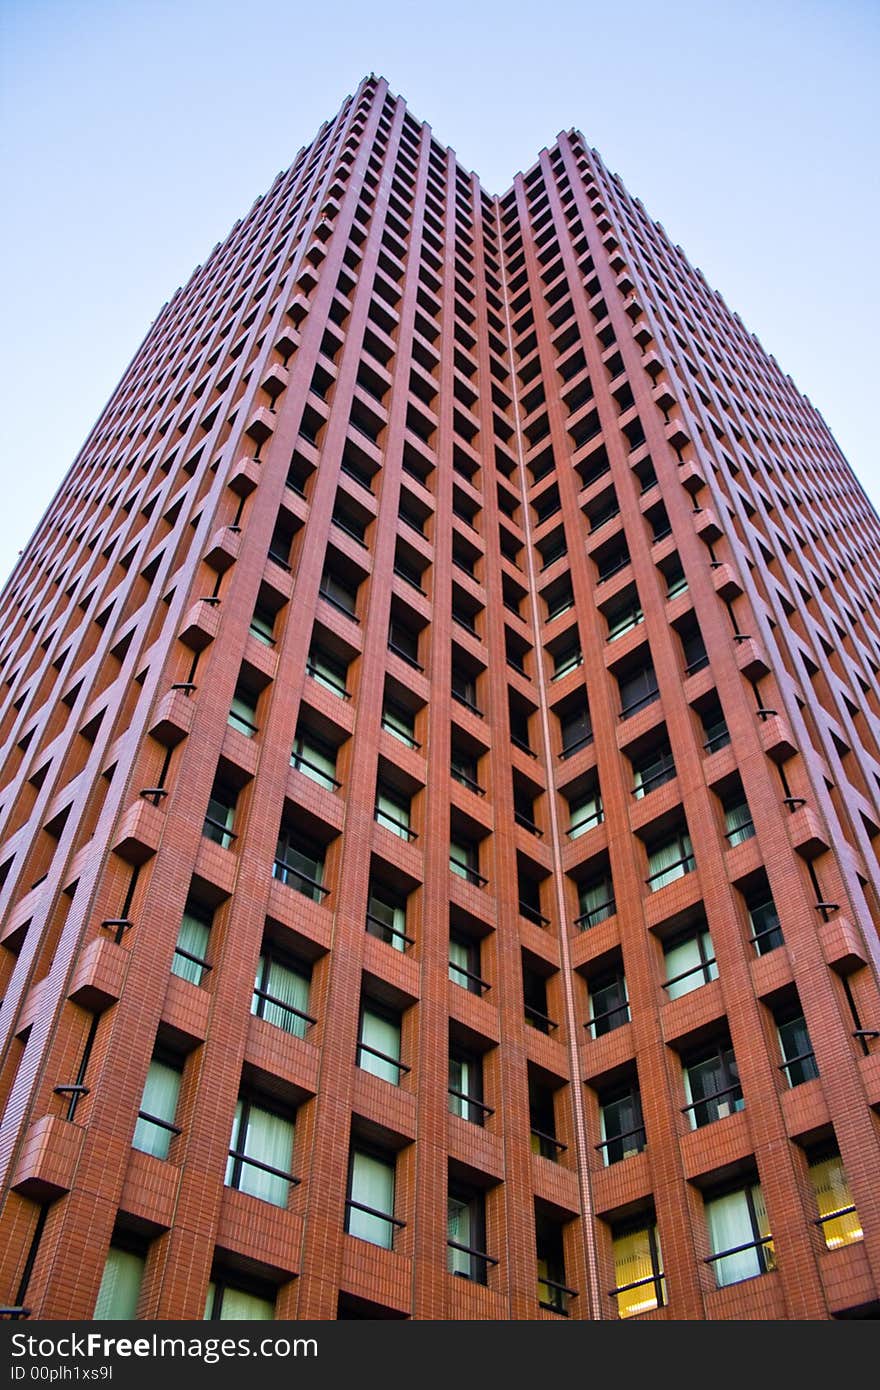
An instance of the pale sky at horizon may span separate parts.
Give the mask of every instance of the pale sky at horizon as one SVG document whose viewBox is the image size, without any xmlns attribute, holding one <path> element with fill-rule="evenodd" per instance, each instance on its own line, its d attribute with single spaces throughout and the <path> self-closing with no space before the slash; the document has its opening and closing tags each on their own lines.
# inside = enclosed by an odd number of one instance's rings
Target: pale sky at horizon
<svg viewBox="0 0 880 1390">
<path fill-rule="evenodd" d="M 876 271 L 880 197 L 877 157 L 880 9 L 874 0 L 740 0 L 736 5 L 688 0 L 617 3 L 565 0 L 545 9 L 497 0 L 453 0 L 434 8 L 391 0 L 375 9 L 337 2 L 262 12 L 223 0 L 0 0 L 1 176 L 6 195 L 0 230 L 0 282 L 6 330 L 0 342 L 0 482 L 8 521 L 0 533 L 0 585 L 6 578 L 159 309 L 369 71 L 379 72 L 490 191 L 501 192 L 563 128 L 577 126 L 725 300 L 821 412 L 876 507 L 880 508 L 880 460 L 875 442 L 874 330 L 880 304 Z"/>
</svg>

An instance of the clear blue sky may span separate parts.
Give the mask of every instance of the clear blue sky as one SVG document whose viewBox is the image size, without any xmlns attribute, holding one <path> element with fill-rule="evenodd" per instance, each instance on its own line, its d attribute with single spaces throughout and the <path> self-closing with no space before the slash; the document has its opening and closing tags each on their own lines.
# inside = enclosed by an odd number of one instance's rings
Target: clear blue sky
<svg viewBox="0 0 880 1390">
<path fill-rule="evenodd" d="M 0 271 L 5 328 L 1 343 L 0 476 L 6 520 L 0 538 L 2 583 L 159 308 L 369 70 L 382 74 L 492 192 L 501 192 L 564 127 L 577 126 L 820 409 L 876 505 L 880 498 L 876 416 L 877 241 L 880 201 L 877 155 L 880 13 L 876 0 L 649 0 L 560 0 L 544 7 L 515 0 L 442 0 L 434 6 L 406 3 L 290 3 L 267 7 L 217 0 L 0 0 L 4 211 L 0 224 Z"/>
</svg>

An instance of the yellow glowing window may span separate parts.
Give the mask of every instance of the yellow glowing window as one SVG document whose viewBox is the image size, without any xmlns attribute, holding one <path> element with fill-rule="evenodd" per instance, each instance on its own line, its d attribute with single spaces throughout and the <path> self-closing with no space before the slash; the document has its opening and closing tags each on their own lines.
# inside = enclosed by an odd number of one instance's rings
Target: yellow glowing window
<svg viewBox="0 0 880 1390">
<path fill-rule="evenodd" d="M 854 1205 L 840 1156 L 836 1155 L 812 1163 L 808 1171 L 816 1197 L 819 1215 L 818 1220 L 827 1248 L 832 1249 L 862 1240 L 863 1233 L 857 1211 Z"/>
<path fill-rule="evenodd" d="M 617 1236 L 613 1244 L 616 1286 L 615 1293 L 619 1318 L 628 1318 L 666 1304 L 666 1289 L 659 1243 L 655 1226 L 649 1226 Z"/>
</svg>

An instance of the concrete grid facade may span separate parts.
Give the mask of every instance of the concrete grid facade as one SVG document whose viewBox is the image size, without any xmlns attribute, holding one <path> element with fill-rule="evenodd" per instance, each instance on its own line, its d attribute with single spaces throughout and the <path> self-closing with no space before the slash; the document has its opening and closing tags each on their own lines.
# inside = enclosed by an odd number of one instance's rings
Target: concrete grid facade
<svg viewBox="0 0 880 1390">
<path fill-rule="evenodd" d="M 576 131 L 567 131 L 501 199 L 488 195 L 377 77 L 369 77 L 160 313 L 18 564 L 2 598 L 1 962 L 3 991 L 1 1300 L 39 1318 L 258 1316 L 285 1318 L 699 1319 L 876 1316 L 880 1305 L 880 977 L 878 520 L 819 415 Z"/>
</svg>

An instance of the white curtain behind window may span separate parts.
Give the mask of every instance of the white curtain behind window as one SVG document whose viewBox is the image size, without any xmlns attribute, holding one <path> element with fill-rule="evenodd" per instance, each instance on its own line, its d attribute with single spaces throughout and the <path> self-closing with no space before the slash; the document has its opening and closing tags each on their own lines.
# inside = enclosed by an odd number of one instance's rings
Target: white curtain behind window
<svg viewBox="0 0 880 1390">
<path fill-rule="evenodd" d="M 390 1058 L 400 1060 L 400 1029 L 399 1024 L 365 1008 L 363 1013 L 361 1031 L 361 1042 Z M 362 1047 L 359 1052 L 359 1064 L 361 1068 L 394 1084 L 399 1084 L 400 1072 L 394 1061 L 387 1061 Z"/>
<path fill-rule="evenodd" d="M 247 1122 L 243 1122 L 244 1106 L 241 1100 L 237 1104 L 230 1145 L 231 1149 L 286 1173 L 290 1171 L 295 1127 L 290 1121 L 252 1104 L 248 1108 Z M 268 1172 L 245 1161 L 240 1163 L 239 1190 L 280 1207 L 287 1207 L 289 1188 L 289 1179 Z M 226 1183 L 231 1184 L 236 1161 L 230 1156 L 227 1163 Z"/>
<path fill-rule="evenodd" d="M 754 828 L 747 803 L 744 801 L 738 805 L 728 808 L 725 812 L 725 827 L 729 843 L 733 846 L 743 842 L 754 835 Z"/>
<path fill-rule="evenodd" d="M 145 1265 L 144 1257 L 111 1245 L 109 1250 L 93 1315 L 94 1320 L 131 1320 L 135 1317 Z"/>
<path fill-rule="evenodd" d="M 362 1152 L 355 1152 L 353 1160 L 351 1195 L 352 1200 L 376 1211 L 393 1215 L 395 1169 L 391 1164 Z M 350 1234 L 385 1248 L 392 1248 L 393 1225 L 382 1218 L 350 1207 L 348 1229 Z"/>
<path fill-rule="evenodd" d="M 682 861 L 692 854 L 691 838 L 685 834 L 657 847 L 649 855 L 649 877 L 651 878 L 650 889 L 655 890 L 676 879 L 688 871 L 688 866 Z"/>
<path fill-rule="evenodd" d="M 599 791 L 595 790 L 572 802 L 570 809 L 570 816 L 569 837 L 573 839 L 578 837 L 603 820 L 603 808 Z"/>
<path fill-rule="evenodd" d="M 714 954 L 710 933 L 704 932 L 699 936 L 695 936 L 674 946 L 665 953 L 666 975 L 668 980 L 676 980 L 667 987 L 667 995 L 670 1000 L 675 999 L 694 990 L 706 983 L 706 975 L 710 979 L 717 979 L 718 971 L 713 959 Z M 701 940 L 706 961 L 714 962 L 701 969 L 700 944 Z M 676 977 L 688 971 L 694 972 L 677 981 Z"/>
<path fill-rule="evenodd" d="M 706 1212 L 711 1248 L 714 1254 L 752 1243 L 754 1239 L 745 1190 L 741 1190 L 706 1202 Z M 751 1247 L 713 1262 L 718 1285 L 723 1286 L 753 1277 L 762 1271 L 757 1250 Z"/>
<path fill-rule="evenodd" d="M 209 928 L 203 921 L 189 913 L 184 912 L 178 935 L 177 947 L 203 959 L 206 957 L 210 933 Z M 197 985 L 200 984 L 204 971 L 203 967 L 196 962 L 175 954 L 171 968 L 176 975 Z"/>
<path fill-rule="evenodd" d="M 144 1112 L 171 1125 L 174 1121 L 182 1075 L 173 1068 L 154 1059 L 150 1064 L 140 1108 Z M 134 1133 L 132 1143 L 134 1147 L 163 1159 L 167 1158 L 173 1131 L 139 1117 Z"/>
<path fill-rule="evenodd" d="M 274 1303 L 241 1290 L 224 1287 L 219 1314 L 219 1320 L 274 1320 L 275 1314 Z M 213 1281 L 209 1284 L 204 1319 L 211 1319 L 215 1297 L 215 1285 Z"/>
<path fill-rule="evenodd" d="M 261 957 L 257 972 L 255 986 L 264 990 L 282 1003 L 273 1003 L 254 994 L 252 1002 L 252 1013 L 259 1013 L 268 1022 L 300 1038 L 304 1037 L 308 1026 L 305 1019 L 283 1007 L 284 1003 L 302 1012 L 308 1012 L 309 981 L 305 975 L 272 959 L 265 973 L 265 957 Z"/>
</svg>

